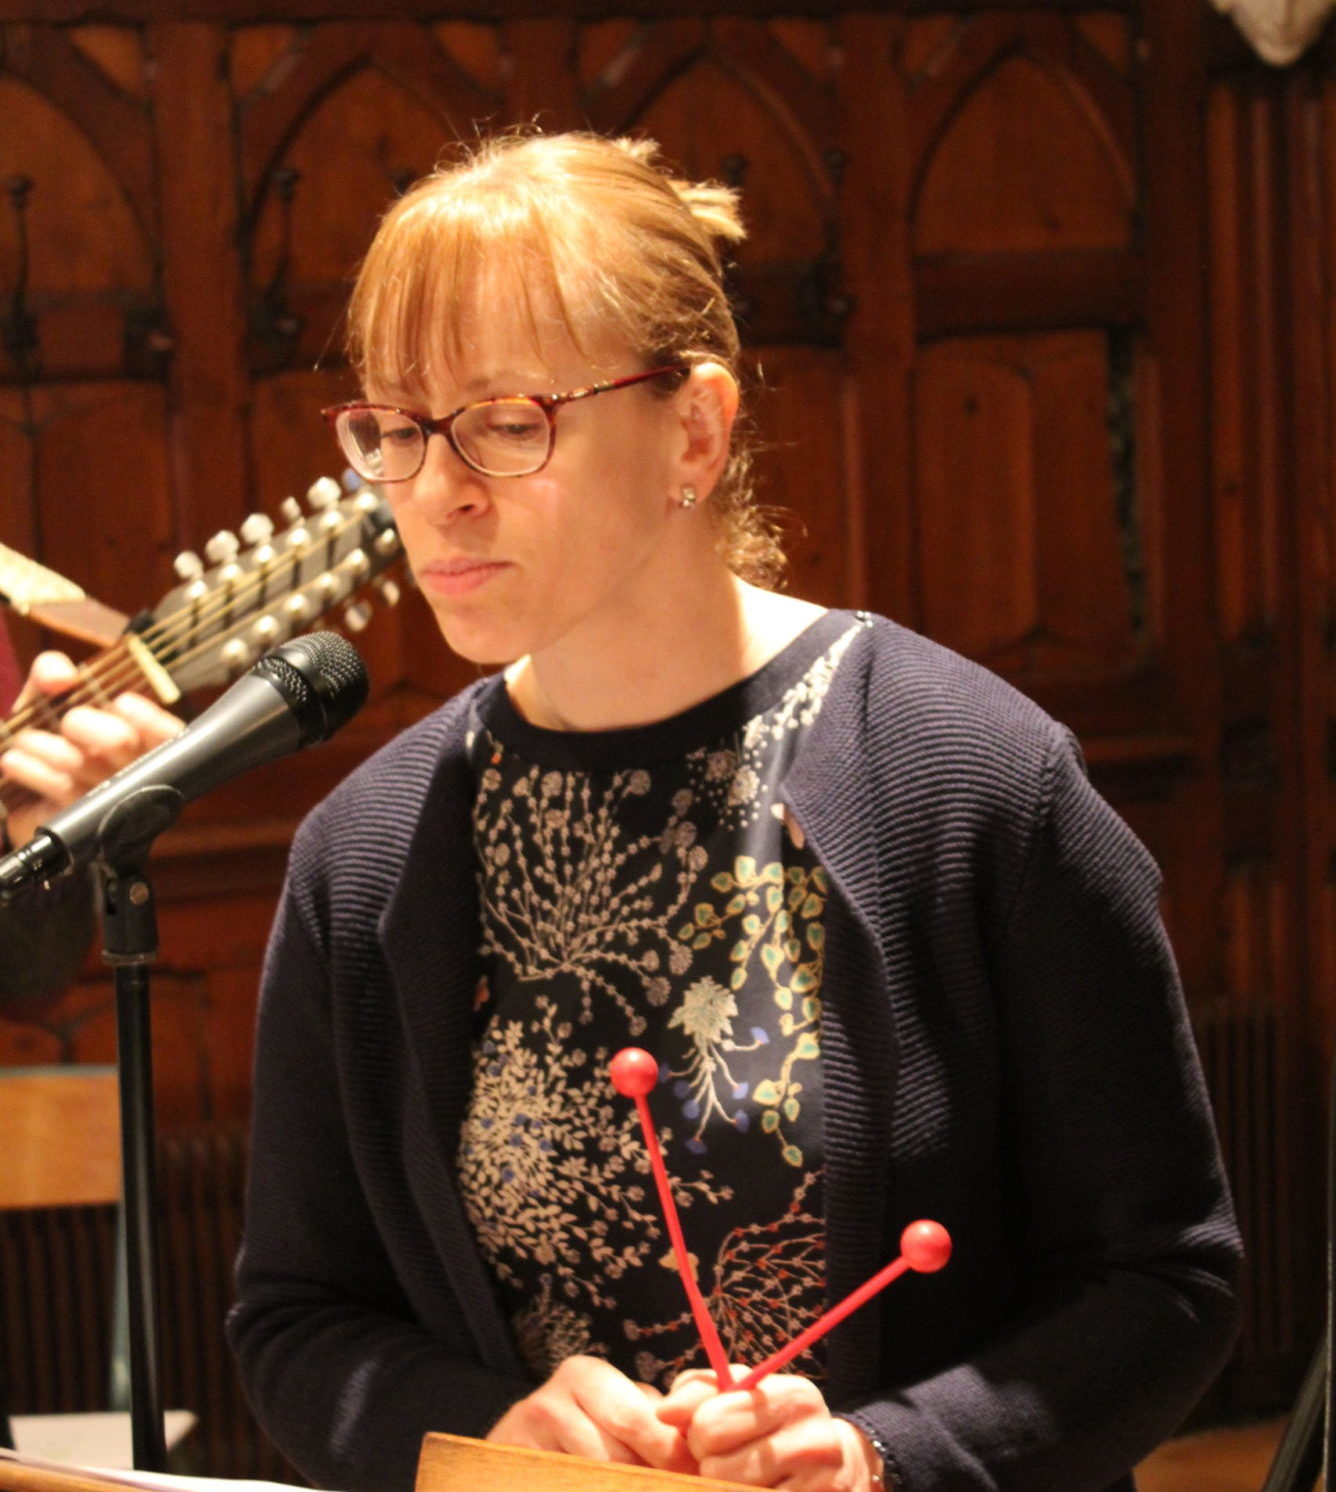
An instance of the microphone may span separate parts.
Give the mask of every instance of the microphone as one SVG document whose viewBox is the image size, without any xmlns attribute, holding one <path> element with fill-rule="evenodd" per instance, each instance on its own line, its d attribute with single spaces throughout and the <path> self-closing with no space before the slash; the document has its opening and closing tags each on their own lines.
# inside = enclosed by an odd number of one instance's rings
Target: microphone
<svg viewBox="0 0 1336 1492">
<path fill-rule="evenodd" d="M 365 663 L 352 645 L 335 633 L 323 632 L 293 638 L 262 658 L 182 732 L 119 771 L 43 825 L 28 844 L 0 859 L 0 904 L 25 888 L 123 850 L 146 850 L 155 836 L 174 823 L 186 804 L 241 773 L 328 738 L 356 714 L 366 700 L 369 684 Z"/>
</svg>

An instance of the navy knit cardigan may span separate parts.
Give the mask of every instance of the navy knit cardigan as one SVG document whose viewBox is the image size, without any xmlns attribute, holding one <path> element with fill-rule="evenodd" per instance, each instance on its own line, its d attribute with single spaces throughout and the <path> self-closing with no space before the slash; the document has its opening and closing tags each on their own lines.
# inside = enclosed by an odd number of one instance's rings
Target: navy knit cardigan
<svg viewBox="0 0 1336 1492">
<path fill-rule="evenodd" d="M 942 1220 L 956 1244 L 945 1271 L 901 1279 L 829 1338 L 827 1400 L 891 1448 L 891 1473 L 905 1492 L 1094 1492 L 1131 1486 L 1126 1471 L 1178 1425 L 1227 1357 L 1236 1327 L 1237 1230 L 1178 982 L 1157 910 L 1158 875 L 1144 848 L 1089 785 L 1070 734 L 991 673 L 880 619 L 852 643 L 782 794 L 831 876 L 823 1005 L 828 1294 L 837 1301 L 897 1253 L 900 1229 L 919 1216 Z M 470 819 L 474 788 L 464 749 L 471 697 L 484 680 L 390 743 L 320 805 L 298 833 L 267 962 L 258 1037 L 251 1191 L 230 1334 L 257 1415 L 292 1461 L 317 1483 L 355 1491 L 411 1488 L 422 1435 L 431 1429 L 480 1436 L 529 1389 L 459 1203 L 452 1162 L 468 1091 L 479 921 Z"/>
</svg>

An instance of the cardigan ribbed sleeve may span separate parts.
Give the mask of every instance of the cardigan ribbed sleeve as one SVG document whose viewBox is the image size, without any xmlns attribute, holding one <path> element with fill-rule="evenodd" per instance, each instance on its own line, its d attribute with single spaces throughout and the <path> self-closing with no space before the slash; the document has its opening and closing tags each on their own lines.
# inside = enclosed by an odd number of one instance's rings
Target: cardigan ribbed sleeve
<svg viewBox="0 0 1336 1492">
<path fill-rule="evenodd" d="M 1157 906 L 1159 874 L 1140 843 L 1089 784 L 1071 739 L 1055 726 L 1041 773 L 1039 806 L 1012 894 L 957 929 L 957 969 L 944 969 L 946 987 L 966 987 L 981 963 L 987 970 L 997 1049 L 997 1087 L 956 1083 L 951 1126 L 958 1134 L 997 1135 L 998 1213 L 1011 1218 L 1004 1232 L 968 1220 L 970 1196 L 946 1183 L 935 1189 L 946 1213 L 960 1212 L 963 1251 L 935 1282 L 939 1336 L 979 1334 L 976 1342 L 894 1389 L 865 1396 L 850 1416 L 887 1446 L 895 1483 L 908 1492 L 1093 1492 L 1123 1483 L 1126 1470 L 1177 1427 L 1227 1358 L 1237 1325 L 1238 1238 L 1195 1049 Z M 1012 1294 L 999 1315 L 973 1281 L 991 1275 Z M 931 1081 L 911 1085 L 904 1116 L 924 1112 Z M 973 1301 L 974 1321 L 962 1321 L 949 1277 L 955 1267 L 960 1294 Z M 932 1350 L 901 1340 L 907 1355 L 931 1358 Z M 909 1329 L 930 1334 L 933 1316 L 925 1312 Z M 888 1370 L 894 1382 L 895 1343 L 885 1342 Z M 983 1209 L 995 1205 L 981 1184 L 974 1197 Z M 924 936 L 941 936 L 928 912 Z M 982 1239 L 1000 1258 L 980 1258 Z M 972 845 L 982 855 L 986 831 Z"/>
</svg>

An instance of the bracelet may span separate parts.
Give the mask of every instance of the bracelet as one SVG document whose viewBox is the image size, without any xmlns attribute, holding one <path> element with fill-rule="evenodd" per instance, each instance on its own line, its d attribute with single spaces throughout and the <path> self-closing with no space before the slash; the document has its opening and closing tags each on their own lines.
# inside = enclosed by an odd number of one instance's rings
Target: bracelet
<svg viewBox="0 0 1336 1492">
<path fill-rule="evenodd" d="M 864 1431 L 865 1436 L 881 1462 L 879 1468 L 870 1478 L 871 1485 L 882 1492 L 891 1492 L 891 1485 L 887 1480 L 887 1468 L 890 1462 L 889 1447 L 876 1435 Z"/>
</svg>

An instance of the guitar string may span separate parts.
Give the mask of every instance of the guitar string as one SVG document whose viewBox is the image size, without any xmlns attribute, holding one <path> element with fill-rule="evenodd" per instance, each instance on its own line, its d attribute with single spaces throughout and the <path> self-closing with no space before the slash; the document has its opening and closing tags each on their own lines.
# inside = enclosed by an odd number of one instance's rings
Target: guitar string
<svg viewBox="0 0 1336 1492">
<path fill-rule="evenodd" d="M 281 577 L 283 565 L 296 576 L 299 563 L 305 556 L 292 552 L 281 557 L 279 565 L 261 575 L 251 571 L 246 583 L 231 592 L 213 590 L 200 608 L 183 607 L 174 613 L 171 623 L 163 623 L 138 634 L 155 659 L 161 661 L 160 649 L 165 650 L 175 638 L 210 623 L 234 605 L 245 602 L 269 580 Z M 25 715 L 45 715 L 55 720 L 68 709 L 98 698 L 97 680 L 105 681 L 106 688 L 118 690 L 143 676 L 125 640 L 119 640 L 106 653 L 80 668 L 81 681 L 58 701 L 63 708 L 58 713 L 52 698 L 45 696 L 38 697 L 6 723 L 11 728 Z M 254 617 L 248 614 L 174 662 L 185 663 L 252 624 Z M 183 611 L 189 614 L 189 620 L 177 621 Z M 23 728 L 30 722 L 24 719 L 18 728 Z M 288 584 L 289 593 L 296 588 Z"/>
<path fill-rule="evenodd" d="M 122 638 L 104 654 L 79 669 L 84 681 L 59 700 L 65 711 L 98 695 L 96 679 L 104 679 L 118 690 L 142 679 L 143 671 Z M 212 611 L 224 610 L 282 575 L 282 562 L 286 562 L 293 578 L 299 578 L 300 564 L 321 546 L 336 545 L 355 524 L 362 523 L 367 515 L 360 514 L 326 530 L 319 541 L 298 550 L 290 550 L 280 557 L 280 564 L 265 572 L 249 571 L 246 583 L 228 595 L 215 591 L 209 593 L 208 600 L 220 602 Z M 39 697 L 0 725 L 0 747 L 43 712 L 57 725 L 60 717 L 50 697 Z M 160 646 L 171 633 L 195 630 L 204 618 L 212 621 L 208 606 L 200 608 L 189 621 L 182 621 L 178 627 L 166 622 L 137 635 Z M 178 667 L 220 644 L 252 624 L 254 618 L 249 615 L 174 660 Z M 0 805 L 8 812 L 39 796 L 14 781 L 0 778 Z M 301 587 L 286 583 L 286 594 L 292 594 Z M 179 617 L 184 607 L 172 616 Z"/>
<path fill-rule="evenodd" d="M 137 635 L 158 662 L 172 642 L 219 618 L 236 605 L 245 603 L 277 579 L 283 581 L 283 599 L 300 590 L 300 566 L 320 548 L 338 544 L 351 529 L 364 523 L 368 514 L 358 513 L 329 528 L 309 545 L 276 556 L 276 563 L 268 570 L 246 572 L 244 582 L 232 591 L 210 590 L 200 607 L 180 606 L 169 618 Z M 60 699 L 61 711 L 49 696 L 39 696 L 0 725 L 0 736 L 12 737 L 43 714 L 55 723 L 67 709 L 119 690 L 142 678 L 143 672 L 123 638 L 79 670 L 82 680 Z M 245 630 L 256 619 L 248 613 L 172 661 L 178 668 Z"/>
</svg>

